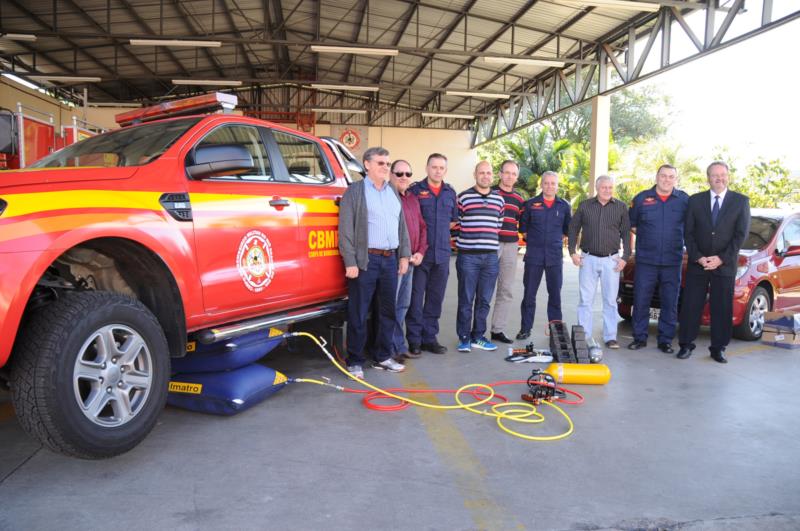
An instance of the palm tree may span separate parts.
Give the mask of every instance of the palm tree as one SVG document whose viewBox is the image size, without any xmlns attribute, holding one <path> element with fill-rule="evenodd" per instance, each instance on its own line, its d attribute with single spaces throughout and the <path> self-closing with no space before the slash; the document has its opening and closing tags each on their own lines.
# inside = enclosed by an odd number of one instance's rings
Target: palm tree
<svg viewBox="0 0 800 531">
<path fill-rule="evenodd" d="M 548 126 L 538 128 L 532 127 L 503 142 L 503 148 L 510 156 L 520 164 L 520 174 L 519 185 L 531 196 L 536 195 L 540 176 L 546 170 L 562 172 L 565 159 L 568 158 L 572 143 L 566 139 L 553 140 Z"/>
</svg>

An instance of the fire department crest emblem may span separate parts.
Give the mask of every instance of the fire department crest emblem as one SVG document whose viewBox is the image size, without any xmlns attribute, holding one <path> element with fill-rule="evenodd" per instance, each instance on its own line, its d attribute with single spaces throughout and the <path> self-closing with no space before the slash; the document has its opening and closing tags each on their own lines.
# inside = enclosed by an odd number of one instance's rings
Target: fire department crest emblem
<svg viewBox="0 0 800 531">
<path fill-rule="evenodd" d="M 240 242 L 236 261 L 238 271 L 247 289 L 255 293 L 263 291 L 270 283 L 274 275 L 274 268 L 271 244 L 265 234 L 256 230 L 247 233 Z"/>
</svg>

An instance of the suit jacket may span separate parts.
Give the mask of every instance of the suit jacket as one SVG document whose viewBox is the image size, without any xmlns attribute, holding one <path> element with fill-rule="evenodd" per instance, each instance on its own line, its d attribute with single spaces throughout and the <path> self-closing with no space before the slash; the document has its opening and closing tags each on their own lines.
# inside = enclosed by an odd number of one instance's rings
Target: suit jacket
<svg viewBox="0 0 800 531">
<path fill-rule="evenodd" d="M 685 241 L 688 257 L 687 273 L 700 273 L 704 269 L 696 262 L 700 257 L 719 256 L 723 264 L 711 273 L 723 276 L 735 276 L 738 262 L 738 253 L 749 232 L 750 220 L 749 197 L 735 192 L 728 189 L 718 216 L 717 224 L 712 227 L 711 216 L 711 194 L 709 190 L 692 195 L 689 199 L 685 228 Z"/>
</svg>

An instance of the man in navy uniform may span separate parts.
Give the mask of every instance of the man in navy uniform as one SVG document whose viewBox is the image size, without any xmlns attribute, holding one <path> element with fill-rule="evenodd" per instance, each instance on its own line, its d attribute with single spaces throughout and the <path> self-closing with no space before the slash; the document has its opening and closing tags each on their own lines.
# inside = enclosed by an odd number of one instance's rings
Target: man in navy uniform
<svg viewBox="0 0 800 531">
<path fill-rule="evenodd" d="M 629 213 L 631 229 L 636 235 L 636 263 L 634 283 L 634 301 L 632 318 L 633 342 L 628 345 L 629 350 L 637 350 L 647 346 L 650 303 L 655 287 L 659 287 L 660 311 L 657 340 L 658 348 L 665 353 L 673 353 L 672 342 L 675 335 L 678 318 L 677 307 L 680 288 L 684 241 L 684 225 L 688 203 L 688 194 L 675 188 L 677 181 L 677 169 L 670 165 L 664 164 L 657 170 L 655 186 L 639 193 L 633 200 Z"/>
<path fill-rule="evenodd" d="M 449 274 L 451 249 L 450 242 L 450 230 L 458 219 L 457 198 L 455 190 L 443 180 L 447 171 L 447 157 L 438 153 L 433 153 L 428 158 L 426 166 L 426 179 L 413 184 L 409 189 L 419 200 L 421 212 L 427 228 L 428 249 L 421 264 L 415 267 L 413 276 L 411 300 L 406 319 L 407 337 L 411 355 L 418 354 L 423 350 L 437 354 L 444 354 L 448 349 L 438 342 L 439 323 L 446 286 Z"/>
<path fill-rule="evenodd" d="M 558 188 L 558 173 L 546 170 L 541 177 L 541 193 L 524 204 L 522 211 L 519 228 L 526 242 L 526 251 L 524 259 L 524 275 L 523 279 L 524 293 L 521 309 L 521 328 L 515 339 L 522 340 L 529 338 L 534 319 L 536 304 L 536 297 L 543 273 L 545 277 L 548 294 L 547 314 L 548 321 L 562 320 L 561 301 L 560 295 L 563 279 L 563 241 L 568 232 L 571 215 L 570 205 L 563 199 L 556 195 Z"/>
</svg>

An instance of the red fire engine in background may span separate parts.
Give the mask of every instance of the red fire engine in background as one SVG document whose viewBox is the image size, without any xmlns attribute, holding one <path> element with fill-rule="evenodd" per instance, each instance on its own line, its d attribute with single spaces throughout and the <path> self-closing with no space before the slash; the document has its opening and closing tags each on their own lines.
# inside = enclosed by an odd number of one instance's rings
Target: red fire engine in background
<svg viewBox="0 0 800 531">
<path fill-rule="evenodd" d="M 16 112 L 0 108 L 0 169 L 22 169 L 51 153 L 85 138 L 93 136 L 105 130 L 73 116 L 71 125 L 62 125 L 59 131 L 56 127 L 54 115 L 18 103 Z"/>
</svg>

